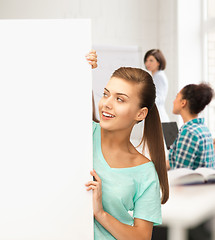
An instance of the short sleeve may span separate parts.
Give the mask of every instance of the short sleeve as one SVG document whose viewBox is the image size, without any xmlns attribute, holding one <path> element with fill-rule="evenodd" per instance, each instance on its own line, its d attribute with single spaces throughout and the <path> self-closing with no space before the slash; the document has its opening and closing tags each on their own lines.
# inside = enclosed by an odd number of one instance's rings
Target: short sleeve
<svg viewBox="0 0 215 240">
<path fill-rule="evenodd" d="M 155 178 L 146 188 L 143 183 L 140 187 L 141 190 L 138 192 L 142 192 L 138 199 L 135 201 L 134 206 L 134 212 L 133 214 L 134 218 L 137 218 L 152 222 L 153 222 L 154 225 L 158 225 L 162 223 L 161 208 L 160 188 L 158 178 Z"/>
</svg>

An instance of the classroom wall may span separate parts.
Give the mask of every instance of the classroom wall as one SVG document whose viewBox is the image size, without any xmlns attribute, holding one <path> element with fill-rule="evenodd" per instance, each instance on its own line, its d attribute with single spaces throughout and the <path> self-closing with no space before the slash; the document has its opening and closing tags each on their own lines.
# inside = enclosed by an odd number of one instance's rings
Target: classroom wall
<svg viewBox="0 0 215 240">
<path fill-rule="evenodd" d="M 169 88 L 165 106 L 169 117 L 171 121 L 177 121 L 178 117 L 172 114 L 172 109 L 173 105 L 172 103 L 175 97 L 178 90 L 178 67 L 177 57 L 178 53 L 177 42 L 177 5 L 177 1 L 167 0 L 162 1 L 158 1 L 158 7 L 159 11 L 158 18 L 158 42 L 157 47 L 162 50 L 166 58 L 167 62 L 165 72 L 168 78 Z"/>
<path fill-rule="evenodd" d="M 145 52 L 152 48 L 160 48 L 163 52 L 167 60 L 166 74 L 169 81 L 169 90 L 166 105 L 167 112 L 171 120 L 179 121 L 180 118 L 172 114 L 172 103 L 178 90 L 188 82 L 199 82 L 203 79 L 202 74 L 201 21 L 201 3 L 205 0 L 153 0 L 149 1 L 145 0 L 94 0 L 92 1 L 86 0 L 0 0 L 0 18 L 92 18 L 92 41 L 93 45 L 121 46 L 139 46 L 142 50 L 142 56 L 144 56 Z M 192 18 L 189 14 L 192 13 Z"/>
<path fill-rule="evenodd" d="M 202 7 L 204 0 L 165 0 L 163 1 L 158 1 L 158 6 L 159 11 L 158 18 L 158 48 L 162 49 L 167 60 L 167 65 L 166 72 L 169 82 L 169 90 L 166 103 L 166 108 L 171 121 L 177 121 L 179 125 L 182 125 L 182 119 L 178 116 L 172 114 L 173 101 L 177 93 L 181 88 L 190 83 L 198 83 L 205 80 L 203 74 L 204 71 L 203 66 L 203 36 Z"/>
<path fill-rule="evenodd" d="M 0 18 L 92 18 L 92 38 L 93 44 L 114 45 L 136 45 L 142 47 L 144 51 L 151 47 L 157 45 L 157 4 L 158 0 L 153 0 L 149 1 L 145 0 L 94 0 L 92 1 L 86 0 L 20 0 L 0 0 L 1 7 L 0 8 Z"/>
<path fill-rule="evenodd" d="M 157 5 L 159 1 L 157 0 L 153 0 L 149 1 L 145 0 L 97 0 L 92 1 L 84 0 L 5 0 L 0 0 L 0 18 L 62 18 L 90 18 L 92 22 L 92 40 L 93 46 L 103 46 L 109 48 L 116 46 L 116 51 L 124 47 L 128 49 L 132 48 L 136 49 L 140 49 L 140 62 L 136 67 L 143 67 L 142 59 L 144 54 L 148 49 L 157 47 L 158 39 L 157 32 L 158 34 L 158 20 L 157 22 L 158 10 Z M 122 62 L 130 62 L 127 56 Z M 102 66 L 103 62 L 98 65 Z M 116 56 L 115 52 L 112 56 Z M 139 61 L 137 58 L 135 62 Z"/>
</svg>

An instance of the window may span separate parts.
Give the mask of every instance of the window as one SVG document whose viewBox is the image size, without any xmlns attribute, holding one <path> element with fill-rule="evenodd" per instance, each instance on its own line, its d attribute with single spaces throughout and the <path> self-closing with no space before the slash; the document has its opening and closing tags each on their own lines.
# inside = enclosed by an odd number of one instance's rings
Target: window
<svg viewBox="0 0 215 240">
<path fill-rule="evenodd" d="M 207 45 L 206 54 L 207 58 L 206 60 L 207 64 L 207 68 L 206 70 L 207 74 L 206 79 L 210 84 L 213 88 L 215 91 L 215 1 L 213 0 L 207 0 L 206 27 L 206 31 L 205 31 L 207 42 L 206 47 Z M 213 99 L 208 108 L 208 126 L 214 138 L 215 136 L 215 99 Z"/>
</svg>

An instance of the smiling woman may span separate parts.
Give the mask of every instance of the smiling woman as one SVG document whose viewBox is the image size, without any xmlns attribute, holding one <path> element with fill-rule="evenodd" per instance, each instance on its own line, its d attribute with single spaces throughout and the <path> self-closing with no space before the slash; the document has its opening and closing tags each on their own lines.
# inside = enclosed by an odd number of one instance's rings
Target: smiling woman
<svg viewBox="0 0 215 240">
<path fill-rule="evenodd" d="M 139 98 L 137 94 L 136 95 L 137 89 L 137 85 L 120 78 L 112 77 L 104 90 L 104 94 L 102 99 L 100 100 L 99 104 L 100 126 L 110 130 L 111 129 L 122 129 L 126 128 L 130 132 L 134 124 L 138 121 L 142 121 L 145 117 L 148 111 L 148 108 L 139 108 Z M 105 121 L 110 119 L 114 120 L 112 121 Z M 113 122 L 114 121 L 114 125 Z"/>
<path fill-rule="evenodd" d="M 95 239 L 143 239 L 147 240 L 151 239 L 153 225 L 161 224 L 161 202 L 164 203 L 168 200 L 169 192 L 165 160 L 164 148 L 162 132 L 159 116 L 155 102 L 155 87 L 151 75 L 142 69 L 134 68 L 118 68 L 113 74 L 104 89 L 104 93 L 99 103 L 99 107 L 100 123 L 93 123 L 93 159 L 94 170 L 90 173 L 95 179 L 95 181 L 89 181 L 86 185 L 88 191 L 93 189 L 93 207 L 95 219 Z M 142 154 L 137 151 L 130 141 L 130 136 L 133 126 L 144 120 L 145 122 L 143 145 L 148 147 L 151 160 L 147 158 Z M 133 211 L 133 219 L 127 211 Z M 162 196 L 160 199 L 160 187 L 162 192 Z"/>
</svg>

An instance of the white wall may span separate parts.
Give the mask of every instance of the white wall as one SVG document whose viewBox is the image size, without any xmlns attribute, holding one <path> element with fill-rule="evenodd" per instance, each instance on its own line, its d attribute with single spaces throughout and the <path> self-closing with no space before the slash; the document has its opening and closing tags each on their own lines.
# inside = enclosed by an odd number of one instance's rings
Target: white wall
<svg viewBox="0 0 215 240">
<path fill-rule="evenodd" d="M 163 51 L 167 61 L 166 73 L 169 81 L 169 91 L 166 104 L 167 111 L 171 121 L 179 118 L 172 114 L 172 103 L 178 90 L 183 86 L 189 82 L 198 82 L 202 80 L 201 29 L 201 2 L 202 0 L 142 0 L 42 0 L 0 0 L 0 18 L 92 18 L 92 45 L 137 46 L 142 49 L 142 57 L 147 50 L 154 48 L 159 48 Z"/>
<path fill-rule="evenodd" d="M 96 45 L 102 44 L 103 45 L 114 45 L 119 46 L 126 45 L 133 45 L 141 47 L 144 52 L 151 48 L 157 47 L 157 28 L 158 24 L 157 17 L 157 4 L 158 0 L 153 0 L 149 1 L 145 0 L 94 0 L 92 1 L 86 0 L 20 0 L 0 0 L 0 18 L 92 18 L 92 42 Z"/>
<path fill-rule="evenodd" d="M 184 86 L 190 83 L 198 83 L 203 80 L 203 71 L 202 38 L 203 40 L 202 31 L 202 25 L 201 18 L 202 20 L 201 0 L 165 0 L 159 3 L 159 13 L 158 36 L 158 48 L 162 49 L 167 59 L 167 67 L 166 71 L 169 82 L 169 91 L 166 103 L 167 112 L 170 117 L 170 120 L 176 120 L 181 126 L 181 118 L 172 114 L 172 103 L 178 91 Z"/>
<path fill-rule="evenodd" d="M 167 65 L 165 71 L 168 78 L 169 88 L 167 97 L 166 102 L 166 110 L 171 121 L 176 121 L 178 117 L 172 114 L 173 100 L 175 97 L 178 90 L 178 61 L 177 57 L 178 55 L 177 40 L 178 42 L 177 35 L 178 37 L 177 28 L 177 1 L 167 0 L 162 1 L 158 1 L 158 10 L 159 8 L 158 15 L 158 48 L 161 49 L 164 54 L 167 61 Z"/>
<path fill-rule="evenodd" d="M 201 38 L 201 7 L 200 0 L 180 0 L 177 5 L 178 11 L 178 64 L 179 72 L 178 70 L 179 82 L 179 88 L 181 88 L 185 85 L 191 83 L 199 83 L 202 79 L 202 50 L 201 43 L 202 45 Z"/>
</svg>

